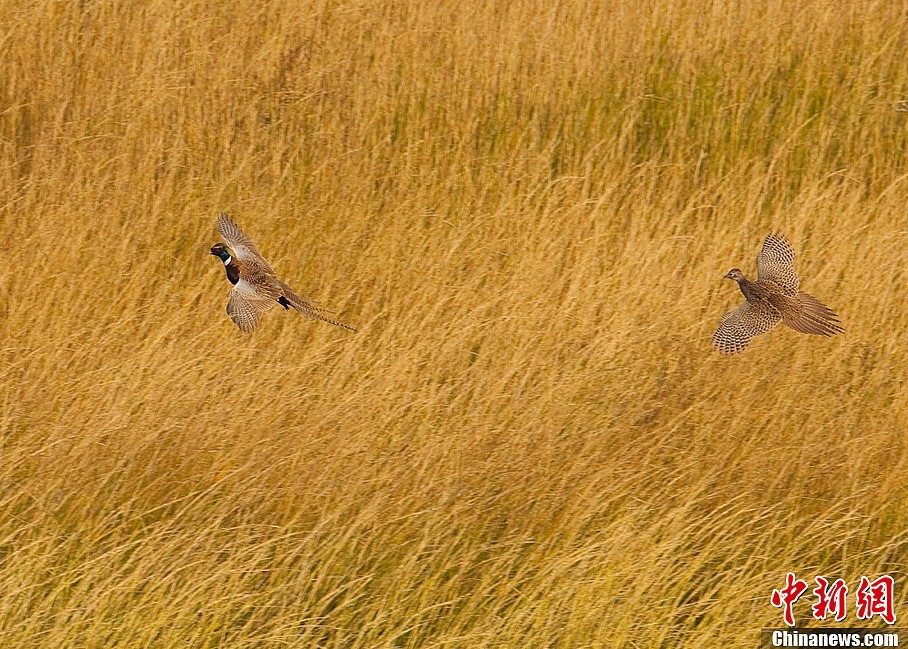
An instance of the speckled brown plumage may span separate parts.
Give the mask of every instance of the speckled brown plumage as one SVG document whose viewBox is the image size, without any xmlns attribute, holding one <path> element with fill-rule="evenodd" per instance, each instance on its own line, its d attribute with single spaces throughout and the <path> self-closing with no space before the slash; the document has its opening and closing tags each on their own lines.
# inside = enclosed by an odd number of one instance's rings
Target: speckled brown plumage
<svg viewBox="0 0 908 649">
<path fill-rule="evenodd" d="M 278 305 L 288 309 L 292 307 L 303 315 L 354 331 L 353 327 L 324 316 L 316 306 L 300 296 L 288 285 L 279 278 L 251 241 L 228 215 L 223 213 L 218 216 L 217 227 L 226 244 L 219 243 L 212 247 L 211 254 L 219 257 L 224 263 L 228 279 L 233 285 L 227 306 L 227 314 L 243 332 L 250 333 L 256 328 L 261 315 Z"/>
<path fill-rule="evenodd" d="M 713 337 L 714 344 L 722 353 L 729 354 L 737 353 L 745 348 L 753 337 L 764 333 L 781 321 L 796 331 L 809 334 L 830 336 L 844 331 L 835 312 L 812 296 L 799 290 L 800 281 L 794 267 L 795 254 L 790 244 L 781 234 L 769 234 L 757 258 L 758 277 L 756 281 L 749 281 L 740 270 L 734 267 L 725 277 L 735 280 L 746 299 L 745 303 L 724 316 Z"/>
</svg>

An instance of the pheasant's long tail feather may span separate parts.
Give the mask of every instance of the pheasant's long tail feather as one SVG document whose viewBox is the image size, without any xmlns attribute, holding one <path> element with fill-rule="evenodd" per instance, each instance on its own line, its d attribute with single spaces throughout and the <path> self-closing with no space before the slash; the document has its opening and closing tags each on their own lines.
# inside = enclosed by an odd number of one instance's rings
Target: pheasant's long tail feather
<svg viewBox="0 0 908 649">
<path fill-rule="evenodd" d="M 332 309 L 327 308 L 319 303 L 309 300 L 308 302 L 313 309 L 321 313 L 325 313 L 334 315 L 337 314 L 337 311 Z"/>
<path fill-rule="evenodd" d="M 354 327 L 327 317 L 319 312 L 319 308 L 313 305 L 307 300 L 298 295 L 294 290 L 281 280 L 280 284 L 283 291 L 283 296 L 291 306 L 305 316 L 344 328 L 354 332 L 358 331 Z"/>
<path fill-rule="evenodd" d="M 845 332 L 838 317 L 834 311 L 812 296 L 804 292 L 800 292 L 795 296 L 787 299 L 784 308 L 780 309 L 784 323 L 795 330 L 803 333 L 828 336 Z"/>
<path fill-rule="evenodd" d="M 332 319 L 322 315 L 316 312 L 311 312 L 304 314 L 313 318 L 344 328 L 353 332 L 357 332 L 357 329 L 349 325 Z"/>
</svg>

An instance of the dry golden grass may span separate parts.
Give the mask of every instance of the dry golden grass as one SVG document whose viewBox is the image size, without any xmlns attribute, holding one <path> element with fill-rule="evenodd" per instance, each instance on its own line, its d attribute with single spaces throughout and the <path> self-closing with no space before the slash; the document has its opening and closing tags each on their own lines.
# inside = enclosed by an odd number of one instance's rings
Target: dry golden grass
<svg viewBox="0 0 908 649">
<path fill-rule="evenodd" d="M 790 569 L 802 577 L 895 574 L 900 615 L 906 600 L 908 449 L 906 254 L 908 247 L 908 117 L 894 108 L 908 93 L 908 20 L 902 3 L 813 1 L 798 9 L 778 0 L 750 8 L 686 0 L 406 2 L 71 2 L 13 0 L 0 5 L 0 231 L 4 244 L 0 315 L 4 336 L 0 374 L 0 643 L 4 647 L 717 647 L 756 647 L 758 629 L 783 621 L 768 599 Z M 804 288 L 840 312 L 848 332 L 830 340 L 778 328 L 734 358 L 719 357 L 708 340 L 719 318 L 742 298 L 723 274 L 734 265 L 752 274 L 761 239 L 775 228 L 797 247 Z M 214 214 L 229 209 L 287 281 L 361 329 L 357 334 L 275 310 L 252 337 L 240 334 L 224 313 L 228 283 L 208 247 L 216 241 Z"/>
</svg>

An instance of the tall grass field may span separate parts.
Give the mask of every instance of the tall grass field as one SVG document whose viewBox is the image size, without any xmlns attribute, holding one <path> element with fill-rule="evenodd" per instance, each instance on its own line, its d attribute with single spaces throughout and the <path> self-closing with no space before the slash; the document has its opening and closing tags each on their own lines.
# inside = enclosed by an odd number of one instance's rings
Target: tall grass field
<svg viewBox="0 0 908 649">
<path fill-rule="evenodd" d="M 0 642 L 3 648 L 182 648 L 481 649 L 757 647 L 761 628 L 785 626 L 769 597 L 791 571 L 815 588 L 814 576 L 841 577 L 849 586 L 847 626 L 886 626 L 854 617 L 859 577 L 894 576 L 895 613 L 908 623 L 908 111 L 908 5 L 867 0 L 745 3 L 686 0 L 201 1 L 10 0 L 0 4 Z M 712 331 L 744 298 L 725 272 L 736 266 L 753 278 L 761 242 L 773 230 L 789 237 L 804 288 L 838 312 L 847 331 L 832 338 L 802 335 L 781 325 L 730 358 L 712 348 Z M 242 334 L 224 312 L 230 285 L 220 260 L 209 255 L 219 211 L 229 211 L 287 283 L 359 329 L 355 333 L 275 308 L 252 335 Z M 794 606 L 799 626 L 838 625 L 812 620 L 810 592 Z"/>
</svg>

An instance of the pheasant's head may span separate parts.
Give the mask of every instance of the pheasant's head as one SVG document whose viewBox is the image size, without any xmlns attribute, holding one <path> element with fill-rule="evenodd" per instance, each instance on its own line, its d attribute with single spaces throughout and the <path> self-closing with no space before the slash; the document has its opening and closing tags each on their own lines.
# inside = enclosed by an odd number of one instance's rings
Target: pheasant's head
<svg viewBox="0 0 908 649">
<path fill-rule="evenodd" d="M 225 264 L 229 264 L 232 258 L 229 249 L 225 245 L 221 243 L 216 243 L 210 250 L 210 254 L 219 257 Z"/>
<path fill-rule="evenodd" d="M 745 279 L 745 277 L 741 270 L 737 268 L 732 268 L 725 276 L 725 278 L 731 279 L 738 282 Z"/>
</svg>

